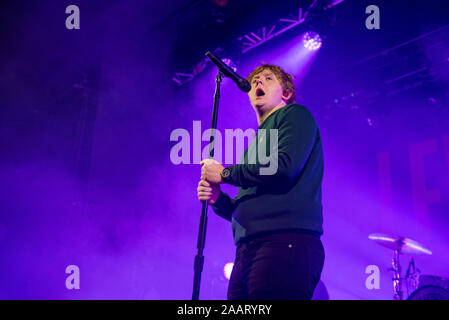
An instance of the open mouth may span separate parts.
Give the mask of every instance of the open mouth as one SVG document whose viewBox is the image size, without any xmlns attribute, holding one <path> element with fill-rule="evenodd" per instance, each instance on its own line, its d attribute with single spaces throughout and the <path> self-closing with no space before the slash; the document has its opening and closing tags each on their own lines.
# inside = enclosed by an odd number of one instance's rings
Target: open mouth
<svg viewBox="0 0 449 320">
<path fill-rule="evenodd" d="M 256 91 L 256 97 L 260 97 L 265 95 L 265 92 L 260 88 L 259 87 Z"/>
</svg>

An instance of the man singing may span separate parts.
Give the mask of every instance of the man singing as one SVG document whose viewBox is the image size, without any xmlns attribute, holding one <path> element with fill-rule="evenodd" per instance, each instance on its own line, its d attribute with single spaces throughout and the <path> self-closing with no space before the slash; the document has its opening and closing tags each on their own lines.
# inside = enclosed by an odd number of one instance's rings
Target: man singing
<svg viewBox="0 0 449 320">
<path fill-rule="evenodd" d="M 248 93 L 250 102 L 256 113 L 258 124 L 257 134 L 253 142 L 244 152 L 241 163 L 226 168 L 212 158 L 201 161 L 202 168 L 201 177 L 197 191 L 199 200 L 209 202 L 216 214 L 232 222 L 234 241 L 237 247 L 235 260 L 229 284 L 227 296 L 231 300 L 262 299 L 311 299 L 315 288 L 320 278 L 324 262 L 324 251 L 320 237 L 322 233 L 322 207 L 321 196 L 323 172 L 323 155 L 320 132 L 312 115 L 304 106 L 295 104 L 296 92 L 291 76 L 278 66 L 265 64 L 252 71 L 248 78 L 252 90 Z M 267 134 L 261 135 L 262 130 L 268 133 L 272 129 L 277 130 L 277 144 L 276 163 L 277 170 L 270 174 L 263 174 L 261 170 L 269 165 L 262 162 L 256 151 L 270 140 Z M 219 189 L 222 183 L 238 186 L 238 195 L 234 199 Z M 253 163 L 248 159 L 257 159 Z"/>
</svg>

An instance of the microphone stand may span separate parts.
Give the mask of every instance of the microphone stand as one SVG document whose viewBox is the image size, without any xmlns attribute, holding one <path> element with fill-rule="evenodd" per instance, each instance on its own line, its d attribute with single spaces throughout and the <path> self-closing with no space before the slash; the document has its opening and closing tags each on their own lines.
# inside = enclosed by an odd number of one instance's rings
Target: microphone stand
<svg viewBox="0 0 449 320">
<path fill-rule="evenodd" d="M 205 242 L 207 222 L 207 215 L 208 205 L 207 201 L 202 201 L 202 212 L 200 220 L 199 230 L 197 243 L 197 247 L 198 251 L 194 261 L 194 274 L 193 287 L 192 300 L 199 300 L 199 295 L 201 278 L 201 274 L 203 269 L 204 261 L 203 251 L 205 246 Z M 218 70 L 216 78 L 216 85 L 214 97 L 214 101 L 212 119 L 211 132 L 209 148 L 209 158 L 213 158 L 214 154 L 214 146 L 215 132 L 217 125 L 218 110 L 220 94 L 220 87 L 222 79 L 222 74 L 220 70 Z"/>
</svg>

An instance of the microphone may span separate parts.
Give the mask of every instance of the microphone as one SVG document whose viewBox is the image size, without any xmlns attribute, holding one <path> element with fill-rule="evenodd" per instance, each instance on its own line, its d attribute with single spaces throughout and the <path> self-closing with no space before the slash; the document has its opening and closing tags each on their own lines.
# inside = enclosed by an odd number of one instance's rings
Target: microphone
<svg viewBox="0 0 449 320">
<path fill-rule="evenodd" d="M 208 51 L 205 55 L 218 67 L 220 72 L 224 75 L 232 79 L 242 91 L 247 92 L 251 91 L 251 86 L 248 81 L 240 76 L 231 68 L 227 65 L 219 58 L 210 52 Z"/>
</svg>

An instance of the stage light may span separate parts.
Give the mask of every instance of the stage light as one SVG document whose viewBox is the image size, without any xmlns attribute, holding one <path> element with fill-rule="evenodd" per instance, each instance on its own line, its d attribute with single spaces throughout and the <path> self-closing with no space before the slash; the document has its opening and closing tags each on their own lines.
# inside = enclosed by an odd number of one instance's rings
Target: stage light
<svg viewBox="0 0 449 320">
<path fill-rule="evenodd" d="M 303 44 L 305 48 L 311 51 L 313 51 L 317 50 L 321 47 L 322 43 L 322 40 L 319 34 L 312 31 L 309 31 L 305 33 L 303 37 Z"/>
<path fill-rule="evenodd" d="M 226 264 L 225 265 L 223 269 L 223 272 L 226 279 L 229 280 L 231 275 L 232 270 L 234 265 L 232 262 L 230 262 Z"/>
</svg>

